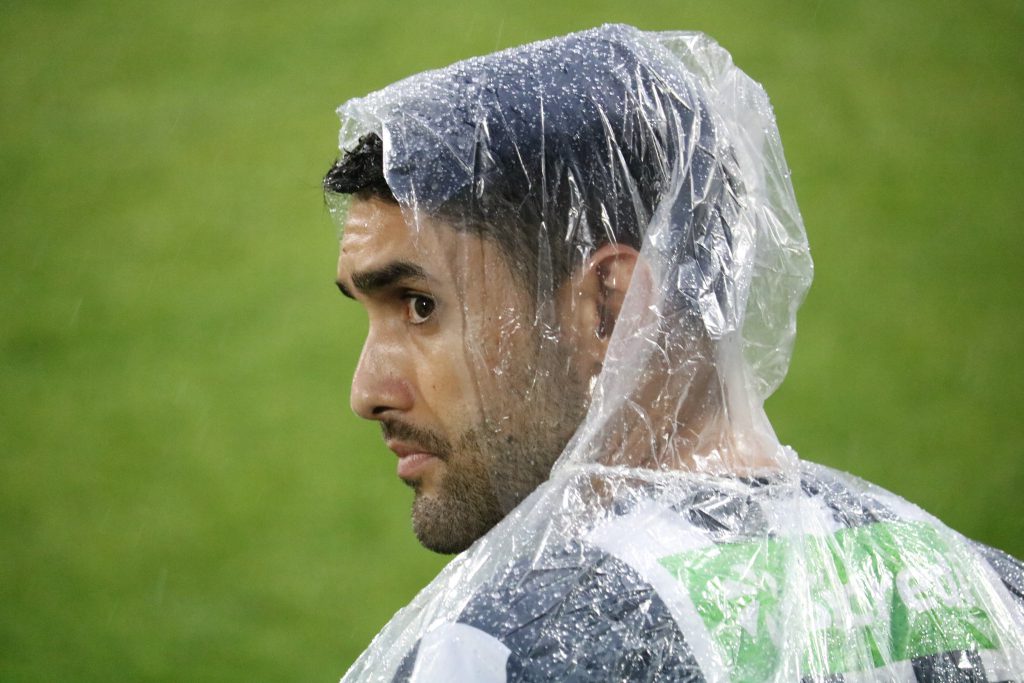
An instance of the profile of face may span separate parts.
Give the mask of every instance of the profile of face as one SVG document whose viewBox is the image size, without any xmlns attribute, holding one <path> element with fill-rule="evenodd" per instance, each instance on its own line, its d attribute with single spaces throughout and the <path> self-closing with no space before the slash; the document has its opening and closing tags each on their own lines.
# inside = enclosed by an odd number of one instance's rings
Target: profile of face
<svg viewBox="0 0 1024 683">
<path fill-rule="evenodd" d="M 381 199 L 352 197 L 341 241 L 337 278 L 340 290 L 363 306 L 370 324 L 351 389 L 351 408 L 363 418 L 379 422 L 388 447 L 398 456 L 397 475 L 415 491 L 412 516 L 414 532 L 424 546 L 438 552 L 460 552 L 492 527 L 548 477 L 552 466 L 584 417 L 589 400 L 589 379 L 598 371 L 611 326 L 607 318 L 619 304 L 629 278 L 618 264 L 628 265 L 632 258 L 614 247 L 603 250 L 558 289 L 552 320 L 544 320 L 526 285 L 493 241 L 455 229 L 440 219 L 409 220 L 398 205 Z"/>
</svg>

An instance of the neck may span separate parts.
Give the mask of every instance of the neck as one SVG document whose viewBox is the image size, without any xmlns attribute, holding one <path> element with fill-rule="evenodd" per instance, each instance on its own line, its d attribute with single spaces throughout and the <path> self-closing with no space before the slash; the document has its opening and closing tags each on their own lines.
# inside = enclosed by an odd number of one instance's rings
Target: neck
<svg viewBox="0 0 1024 683">
<path fill-rule="evenodd" d="M 603 463 L 645 469 L 690 471 L 721 475 L 743 475 L 777 469 L 781 466 L 780 446 L 759 400 L 751 395 L 741 377 L 723 378 L 711 363 L 694 368 L 684 376 L 677 375 L 655 386 L 641 387 L 616 405 L 605 407 L 619 414 L 581 440 Z M 730 394 L 728 386 L 741 386 L 743 390 Z"/>
</svg>

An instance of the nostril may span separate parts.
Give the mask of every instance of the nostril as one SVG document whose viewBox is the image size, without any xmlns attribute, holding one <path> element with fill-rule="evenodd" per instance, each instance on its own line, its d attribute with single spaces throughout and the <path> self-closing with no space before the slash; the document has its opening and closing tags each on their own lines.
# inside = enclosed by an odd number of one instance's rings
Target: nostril
<svg viewBox="0 0 1024 683">
<path fill-rule="evenodd" d="M 411 410 L 413 403 L 412 391 L 402 377 L 393 375 L 386 371 L 391 369 L 390 363 L 386 370 L 382 370 L 378 359 L 370 359 L 378 362 L 367 362 L 363 357 L 354 377 L 350 397 L 350 404 L 355 413 L 364 419 L 379 420 L 386 418 L 392 411 L 401 412 Z"/>
</svg>

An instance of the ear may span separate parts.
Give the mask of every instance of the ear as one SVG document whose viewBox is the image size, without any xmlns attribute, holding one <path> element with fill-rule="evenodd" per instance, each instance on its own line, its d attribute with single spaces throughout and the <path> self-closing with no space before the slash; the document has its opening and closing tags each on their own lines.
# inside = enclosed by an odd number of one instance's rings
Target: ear
<svg viewBox="0 0 1024 683">
<path fill-rule="evenodd" d="M 563 330 L 569 332 L 583 362 L 580 369 L 589 376 L 595 374 L 603 361 L 608 344 L 621 310 L 626 293 L 630 286 L 639 257 L 637 250 L 627 245 L 615 244 L 606 244 L 593 253 L 590 258 L 574 270 L 561 295 L 572 300 L 561 300 Z"/>
</svg>

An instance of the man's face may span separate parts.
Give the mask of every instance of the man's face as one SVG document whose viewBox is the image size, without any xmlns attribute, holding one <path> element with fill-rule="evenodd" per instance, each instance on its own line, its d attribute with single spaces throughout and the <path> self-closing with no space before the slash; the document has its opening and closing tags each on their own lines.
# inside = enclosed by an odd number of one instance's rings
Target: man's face
<svg viewBox="0 0 1024 683">
<path fill-rule="evenodd" d="M 411 227 L 397 205 L 382 200 L 353 198 L 343 233 L 338 266 L 338 283 L 343 292 L 364 306 L 370 327 L 351 388 L 351 406 L 359 416 L 380 422 L 388 447 L 398 455 L 397 475 L 414 489 L 413 528 L 422 545 L 439 552 L 459 552 L 485 533 L 548 476 L 552 464 L 583 418 L 588 397 L 562 333 L 540 335 L 532 301 L 493 243 L 431 219 Z"/>
</svg>

